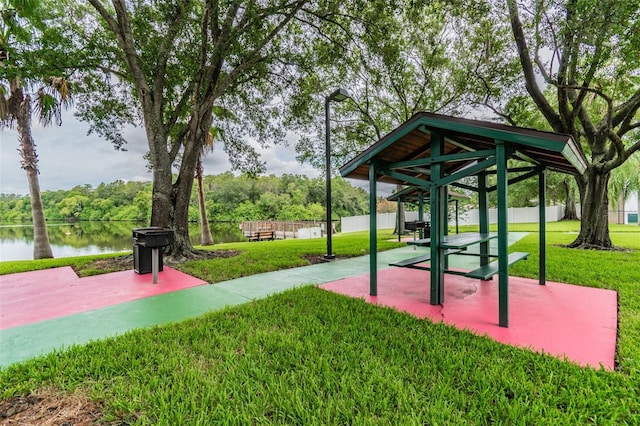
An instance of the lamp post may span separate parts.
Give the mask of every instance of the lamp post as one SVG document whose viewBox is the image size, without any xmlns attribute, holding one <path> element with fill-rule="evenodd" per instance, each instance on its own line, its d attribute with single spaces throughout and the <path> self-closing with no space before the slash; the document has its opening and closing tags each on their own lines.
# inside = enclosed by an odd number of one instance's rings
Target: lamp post
<svg viewBox="0 0 640 426">
<path fill-rule="evenodd" d="M 332 249 L 332 218 L 331 195 L 331 169 L 330 138 L 330 102 L 333 101 L 342 102 L 351 96 L 349 94 L 345 89 L 339 88 L 325 98 L 325 126 L 326 130 L 325 137 L 325 149 L 326 171 L 326 217 L 327 239 L 327 252 L 324 256 L 325 261 L 335 259 Z"/>
</svg>

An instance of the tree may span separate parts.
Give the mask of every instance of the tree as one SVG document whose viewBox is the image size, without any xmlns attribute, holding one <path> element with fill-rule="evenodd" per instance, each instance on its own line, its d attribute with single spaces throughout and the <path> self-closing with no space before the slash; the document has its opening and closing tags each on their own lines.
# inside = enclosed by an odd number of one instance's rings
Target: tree
<svg viewBox="0 0 640 426">
<path fill-rule="evenodd" d="M 89 0 L 115 45 L 117 54 L 112 56 L 113 64 L 109 64 L 122 82 L 133 88 L 149 143 L 149 156 L 153 174 L 153 194 L 152 225 L 173 228 L 177 236 L 173 249 L 174 255 L 189 255 L 195 253 L 188 238 L 188 209 L 197 160 L 212 123 L 214 106 L 219 102 L 230 109 L 239 104 L 247 105 L 251 108 L 233 111 L 245 125 L 246 114 L 256 114 L 250 118 L 263 124 L 271 118 L 265 95 L 276 94 L 265 86 L 277 72 L 277 60 L 282 58 L 286 43 L 292 42 L 282 34 L 309 1 L 304 0 L 263 2 L 251 1 L 236 1 L 221 3 L 213 0 L 200 2 L 185 0 L 168 3 L 130 2 L 114 0 L 109 5 L 99 0 Z M 251 147 L 241 139 L 234 139 L 230 131 L 224 144 L 236 166 L 258 170 L 264 167 Z M 178 175 L 174 182 L 172 178 L 172 166 L 180 154 Z M 115 131 L 103 122 L 102 130 L 111 131 L 112 140 L 122 142 Z M 169 138 L 173 128 L 180 123 L 185 124 L 173 137 Z"/>
<path fill-rule="evenodd" d="M 211 233 L 207 216 L 203 185 L 203 174 L 202 157 L 208 152 L 213 151 L 213 146 L 214 140 L 213 133 L 209 132 L 206 143 L 202 147 L 202 149 L 197 161 L 196 168 L 196 176 L 198 201 L 201 232 L 201 245 L 213 245 L 213 237 Z"/>
<path fill-rule="evenodd" d="M 522 95 L 520 96 L 514 96 L 509 99 L 503 111 L 498 111 L 494 109 L 500 116 L 514 126 L 520 126 L 543 130 L 552 131 L 551 127 L 533 101 L 529 96 Z M 546 176 L 546 198 L 548 201 L 559 200 L 559 193 L 563 193 L 563 199 L 565 206 L 565 211 L 562 220 L 578 220 L 576 204 L 577 194 L 577 186 L 574 179 L 567 174 L 550 171 Z M 519 195 L 529 198 L 537 198 L 538 194 L 538 189 L 535 180 L 528 179 L 513 187 L 517 191 L 522 188 L 528 189 Z M 545 95 L 553 105 L 553 93 L 547 89 Z M 513 192 L 510 187 L 509 194 L 509 198 L 512 199 Z"/>
<path fill-rule="evenodd" d="M 300 160 L 320 168 L 324 167 L 324 120 L 309 121 L 308 116 L 321 117 L 324 104 L 318 97 L 326 95 L 337 86 L 347 88 L 352 100 L 331 105 L 335 110 L 332 116 L 332 169 L 336 170 L 358 152 L 374 143 L 417 112 L 426 111 L 456 115 L 468 113 L 472 104 L 478 102 L 485 94 L 483 88 L 501 76 L 509 74 L 498 59 L 487 60 L 483 49 L 502 41 L 491 36 L 489 18 L 484 9 L 476 7 L 465 8 L 459 4 L 408 2 L 382 10 L 380 4 L 372 2 L 363 9 L 351 25 L 359 29 L 349 34 L 347 40 L 327 40 L 328 46 L 318 50 L 314 59 L 317 68 L 310 74 L 291 106 L 307 113 L 295 115 L 293 124 L 303 128 L 310 136 L 302 137 L 296 147 Z M 336 57 L 341 59 L 336 67 Z M 498 86 L 493 91 L 500 94 Z"/>
<path fill-rule="evenodd" d="M 497 96 L 502 92 L 494 82 L 513 74 L 510 64 L 505 64 L 498 58 L 487 56 L 486 51 L 502 49 L 503 38 L 494 36 L 487 8 L 472 2 L 402 2 L 398 6 L 373 3 L 366 6 L 350 24 L 357 29 L 345 39 L 337 42 L 331 38 L 324 49 L 318 49 L 315 57 L 316 69 L 308 76 L 306 85 L 292 104 L 297 109 L 309 109 L 308 113 L 296 117 L 321 116 L 319 109 L 324 105 L 322 101 L 311 97 L 310 93 L 328 94 L 336 87 L 344 87 L 351 93 L 351 101 L 334 104 L 331 155 L 333 171 L 359 152 L 377 141 L 420 110 L 456 115 L 469 114 L 472 105 L 481 101 L 487 87 Z M 305 133 L 312 136 L 302 137 L 296 147 L 299 161 L 310 163 L 318 168 L 324 168 L 324 121 L 315 121 Z M 305 127 L 309 121 L 300 120 L 297 125 Z M 404 221 L 402 204 L 400 216 Z"/>
<path fill-rule="evenodd" d="M 640 67 L 640 58 L 637 54 L 640 43 L 640 23 L 638 14 L 640 3 L 636 0 L 621 1 L 609 0 L 565 0 L 525 1 L 521 8 L 515 0 L 506 0 L 512 32 L 527 92 L 554 131 L 568 134 L 581 142 L 583 153 L 590 160 L 586 171 L 576 178 L 581 200 L 581 230 L 571 247 L 608 249 L 613 247 L 608 231 L 608 185 L 612 171 L 626 162 L 640 147 L 638 111 L 640 107 L 640 83 L 636 76 Z M 555 103 L 550 102 L 544 94 L 545 85 L 555 92 Z"/>
<path fill-rule="evenodd" d="M 60 34 L 56 26 L 50 26 L 47 22 L 48 18 L 40 8 L 38 2 L 26 1 L 11 2 L 11 7 L 4 0 L 0 5 L 2 17 L 0 28 L 0 102 L 0 127 L 15 125 L 18 134 L 22 169 L 26 171 L 29 190 L 34 231 L 34 259 L 52 258 L 53 254 L 49 240 L 39 184 L 38 158 L 31 130 L 33 113 L 43 125 L 57 124 L 61 126 L 61 110 L 71 104 L 69 84 L 66 78 L 51 75 L 60 70 L 55 68 L 55 53 L 47 43 L 60 42 Z"/>
</svg>

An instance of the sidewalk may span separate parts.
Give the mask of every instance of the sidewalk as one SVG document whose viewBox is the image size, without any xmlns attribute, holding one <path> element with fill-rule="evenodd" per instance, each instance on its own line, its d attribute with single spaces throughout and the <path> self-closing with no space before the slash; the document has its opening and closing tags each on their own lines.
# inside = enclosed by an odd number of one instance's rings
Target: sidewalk
<svg viewBox="0 0 640 426">
<path fill-rule="evenodd" d="M 201 315 L 208 312 L 266 297 L 293 288 L 308 285 L 314 285 L 369 273 L 369 255 L 360 257 L 254 275 L 211 285 L 206 284 L 85 311 L 8 328 L 0 330 L 0 368 L 66 347 L 86 343 L 90 341 L 124 334 L 130 330 L 175 322 Z M 402 259 L 414 251 L 410 246 L 378 253 L 378 264 L 380 269 L 388 267 L 388 263 Z M 103 281 L 113 280 L 126 285 L 122 273 L 101 275 Z M 10 295 L 3 290 L 8 282 L 6 275 L 0 290 L 0 297 L 4 298 Z M 160 283 L 154 286 L 162 286 L 164 271 L 160 273 Z"/>
</svg>

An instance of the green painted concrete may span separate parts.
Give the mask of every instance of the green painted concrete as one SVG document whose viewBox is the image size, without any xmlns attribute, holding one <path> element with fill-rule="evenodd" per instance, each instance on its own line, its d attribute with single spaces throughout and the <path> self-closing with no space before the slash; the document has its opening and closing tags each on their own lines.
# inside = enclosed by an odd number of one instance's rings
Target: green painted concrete
<svg viewBox="0 0 640 426">
<path fill-rule="evenodd" d="M 8 329 L 0 330 L 0 368 L 74 345 L 84 344 L 90 341 L 124 334 L 129 330 L 165 324 L 199 316 L 205 313 L 261 298 L 299 286 L 320 284 L 369 273 L 369 255 L 355 258 L 261 274 L 232 280 L 212 285 L 205 285 L 115 305 L 99 309 Z M 409 246 L 378 253 L 378 269 L 387 268 L 389 263 L 429 252 L 429 248 Z M 451 256 L 450 265 L 469 269 L 477 267 L 478 258 L 457 256 Z M 510 244 L 523 237 L 527 233 L 510 233 Z"/>
</svg>

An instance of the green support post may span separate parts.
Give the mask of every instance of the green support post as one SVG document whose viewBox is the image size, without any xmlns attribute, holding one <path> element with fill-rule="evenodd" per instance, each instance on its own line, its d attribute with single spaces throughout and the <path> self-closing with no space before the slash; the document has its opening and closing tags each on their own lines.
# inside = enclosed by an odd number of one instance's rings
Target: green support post
<svg viewBox="0 0 640 426">
<path fill-rule="evenodd" d="M 448 225 L 449 221 L 448 210 L 448 188 L 446 185 L 439 188 L 440 194 L 441 203 L 440 207 L 441 211 L 442 223 L 443 230 L 442 235 L 444 236 L 448 235 Z M 443 266 L 444 270 L 448 269 L 449 265 L 448 256 L 443 255 Z M 444 296 L 444 287 L 442 290 L 443 298 Z"/>
<path fill-rule="evenodd" d="M 418 221 L 423 223 L 424 219 L 424 208 L 423 191 L 419 189 L 418 194 Z M 425 238 L 424 234 L 424 230 L 422 227 L 419 231 L 419 237 L 420 239 Z"/>
<path fill-rule="evenodd" d="M 488 205 L 488 197 L 487 186 L 486 173 L 482 172 L 478 174 L 478 199 L 479 221 L 479 230 L 481 234 L 485 234 L 489 232 Z M 480 244 L 480 266 L 488 265 L 489 259 L 488 255 L 489 253 L 489 242 L 484 242 Z"/>
<path fill-rule="evenodd" d="M 397 206 L 397 224 L 398 242 L 401 242 L 402 235 L 402 231 L 403 231 L 401 228 L 402 224 L 401 213 L 401 197 L 398 197 Z"/>
<path fill-rule="evenodd" d="M 539 175 L 538 184 L 539 182 L 539 285 L 546 285 L 546 195 L 545 191 L 546 183 L 546 175 L 544 169 Z"/>
<path fill-rule="evenodd" d="M 442 210 L 440 206 L 443 201 L 441 188 L 437 187 L 435 183 L 432 183 L 430 193 L 430 216 L 431 220 L 430 243 L 430 253 L 431 257 L 430 262 L 431 267 L 430 274 L 430 305 L 441 305 L 444 301 L 444 266 L 441 245 L 443 233 L 443 225 Z M 431 138 L 431 157 L 439 157 L 443 151 L 444 139 L 442 135 L 437 133 L 432 133 Z M 431 176 L 433 182 L 443 177 L 444 173 L 443 167 L 441 162 L 435 162 L 431 168 Z"/>
<path fill-rule="evenodd" d="M 377 213 L 376 209 L 377 205 L 376 200 L 377 186 L 375 165 L 371 162 L 369 169 L 369 178 L 370 200 L 369 206 L 370 214 L 370 296 L 377 296 Z"/>
<path fill-rule="evenodd" d="M 443 235 L 448 235 L 448 227 L 449 219 L 448 212 L 449 214 L 448 207 L 448 187 L 445 185 L 440 188 L 441 205 L 440 205 L 443 222 Z"/>
<path fill-rule="evenodd" d="M 499 325 L 502 327 L 508 327 L 509 323 L 508 306 L 508 282 L 509 278 L 508 271 L 509 267 L 508 262 L 508 226 L 507 205 L 508 201 L 507 196 L 508 185 L 507 162 L 506 148 L 504 142 L 500 141 L 496 141 L 497 184 L 498 224 L 498 273 L 499 281 L 498 285 L 499 291 Z"/>
<path fill-rule="evenodd" d="M 456 234 L 459 234 L 459 200 L 456 199 L 455 202 L 455 222 Z"/>
</svg>

